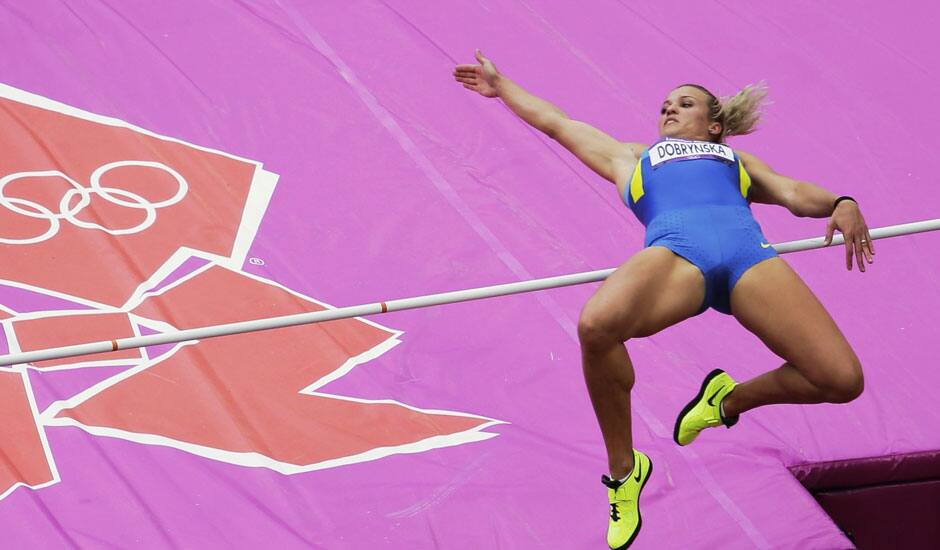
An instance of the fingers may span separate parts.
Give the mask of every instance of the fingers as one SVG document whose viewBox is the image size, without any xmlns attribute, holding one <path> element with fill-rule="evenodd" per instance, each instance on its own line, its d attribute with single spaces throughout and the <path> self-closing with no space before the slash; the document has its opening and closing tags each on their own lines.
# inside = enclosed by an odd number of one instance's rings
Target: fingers
<svg viewBox="0 0 940 550">
<path fill-rule="evenodd" d="M 482 67 L 478 65 L 461 64 L 455 67 L 453 74 L 456 80 L 465 83 L 472 83 L 477 81 L 481 76 Z"/>
<path fill-rule="evenodd" d="M 856 263 L 860 272 L 865 272 L 866 268 L 865 263 L 872 264 L 874 252 L 872 246 L 872 239 L 870 233 L 866 227 L 862 231 L 858 231 L 854 235 L 844 234 L 846 250 L 846 266 L 848 270 L 852 270 L 852 264 Z"/>
<path fill-rule="evenodd" d="M 865 266 L 863 262 L 864 253 L 863 248 L 868 243 L 863 243 L 863 237 L 859 234 L 843 234 L 845 241 L 846 267 L 850 272 L 852 269 L 853 263 L 857 263 L 858 267 L 861 272 L 865 272 Z"/>
<path fill-rule="evenodd" d="M 490 60 L 485 57 L 478 48 L 475 51 L 475 57 L 480 64 L 479 65 L 469 64 L 460 64 L 455 67 L 453 74 L 456 80 L 464 84 L 471 84 L 476 86 L 480 84 L 480 81 L 484 79 L 484 66 L 488 64 L 490 70 L 495 70 Z"/>
<path fill-rule="evenodd" d="M 872 240 L 867 228 L 860 239 L 859 261 L 860 267 L 862 264 L 862 254 L 865 260 L 868 264 L 873 264 L 873 257 Z"/>
<path fill-rule="evenodd" d="M 467 65 L 466 64 L 456 66 L 453 75 L 456 81 L 460 82 L 465 88 L 474 91 L 478 91 L 479 83 L 479 72 L 481 67 L 477 65 Z"/>
<path fill-rule="evenodd" d="M 498 73 L 497 69 L 490 59 L 484 56 L 478 48 L 475 52 L 475 56 L 480 64 L 481 71 L 484 73 Z"/>
<path fill-rule="evenodd" d="M 863 251 L 864 245 L 868 243 L 862 243 L 863 240 L 861 236 L 857 236 L 853 241 L 855 258 L 857 262 L 860 272 L 865 272 L 865 265 L 863 260 L 864 256 Z"/>
<path fill-rule="evenodd" d="M 839 230 L 842 234 L 845 246 L 845 260 L 847 270 L 851 271 L 853 262 L 857 265 L 860 272 L 866 272 L 866 264 L 872 264 L 874 252 L 870 231 L 859 214 L 855 220 L 843 220 L 837 222 L 834 215 L 829 221 L 824 241 L 827 246 L 831 244 L 834 239 L 834 231 Z"/>
</svg>

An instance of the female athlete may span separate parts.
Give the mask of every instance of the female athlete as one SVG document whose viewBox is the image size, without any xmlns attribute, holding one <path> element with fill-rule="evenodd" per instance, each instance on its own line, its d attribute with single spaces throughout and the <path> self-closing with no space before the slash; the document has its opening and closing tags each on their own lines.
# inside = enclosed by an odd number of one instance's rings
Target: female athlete
<svg viewBox="0 0 940 550">
<path fill-rule="evenodd" d="M 689 445 L 704 428 L 734 425 L 741 414 L 760 406 L 782 403 L 844 403 L 857 398 L 864 388 L 860 361 L 830 316 L 797 274 L 770 248 L 748 206 L 752 202 L 781 205 L 800 217 L 828 218 L 827 245 L 836 229 L 844 235 L 846 268 L 856 263 L 860 271 L 873 261 L 874 250 L 867 227 L 855 200 L 777 173 L 755 156 L 725 146 L 724 138 L 751 132 L 757 122 L 764 88 L 750 86 L 722 101 L 699 85 L 679 85 L 663 101 L 659 122 L 660 141 L 652 145 L 620 141 L 587 124 L 569 118 L 556 106 L 531 94 L 499 72 L 492 62 L 477 51 L 478 64 L 458 65 L 453 74 L 464 87 L 489 98 L 499 98 L 524 121 L 560 143 L 596 173 L 615 184 L 622 199 L 646 227 L 645 247 L 620 266 L 599 288 L 582 310 L 578 327 L 586 383 L 607 450 L 609 473 L 601 479 L 607 487 L 610 507 L 607 539 L 611 549 L 627 548 L 642 527 L 638 500 L 653 466 L 648 456 L 632 447 L 630 395 L 635 373 L 624 342 L 653 334 L 711 308 L 733 316 L 786 362 L 778 368 L 739 384 L 721 369 L 710 372 L 702 383 L 700 391 L 677 416 L 673 436 L 678 445 Z"/>
</svg>

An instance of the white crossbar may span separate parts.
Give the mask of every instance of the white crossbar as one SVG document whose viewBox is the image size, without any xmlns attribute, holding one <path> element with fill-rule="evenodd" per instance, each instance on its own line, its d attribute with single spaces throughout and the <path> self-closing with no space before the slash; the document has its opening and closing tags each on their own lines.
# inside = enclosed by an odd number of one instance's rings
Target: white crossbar
<svg viewBox="0 0 940 550">
<path fill-rule="evenodd" d="M 429 295 L 299 314 L 237 322 L 136 337 L 132 337 L 16 353 L 0 356 L 0 366 L 28 363 L 105 352 L 210 338 L 362 316 L 373 315 L 387 312 L 427 307 L 600 281 L 606 279 L 615 269 L 610 269 L 578 273 Z M 917 233 L 940 230 L 940 219 L 935 219 L 873 229 L 869 231 L 873 240 Z M 824 237 L 818 237 L 773 245 L 774 249 L 781 254 L 826 247 Z M 845 243 L 842 235 L 835 235 L 831 245 L 839 245 Z"/>
</svg>

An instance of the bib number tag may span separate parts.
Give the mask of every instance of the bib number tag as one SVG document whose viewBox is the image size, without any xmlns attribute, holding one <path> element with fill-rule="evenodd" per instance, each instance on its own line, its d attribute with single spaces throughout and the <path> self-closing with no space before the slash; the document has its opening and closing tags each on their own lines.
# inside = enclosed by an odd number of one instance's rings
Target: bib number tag
<svg viewBox="0 0 940 550">
<path fill-rule="evenodd" d="M 734 162 L 735 158 L 731 148 L 722 144 L 698 141 L 690 141 L 670 140 L 655 144 L 649 151 L 651 166 L 654 168 L 663 163 L 674 160 L 683 160 L 703 158 L 709 158 Z"/>
</svg>

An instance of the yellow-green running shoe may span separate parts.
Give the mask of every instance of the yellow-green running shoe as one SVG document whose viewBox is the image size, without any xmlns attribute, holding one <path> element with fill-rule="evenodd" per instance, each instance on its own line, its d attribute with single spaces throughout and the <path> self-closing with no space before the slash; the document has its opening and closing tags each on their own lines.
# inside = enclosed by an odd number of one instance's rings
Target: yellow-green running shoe
<svg viewBox="0 0 940 550">
<path fill-rule="evenodd" d="M 610 509 L 607 537 L 608 546 L 614 550 L 621 550 L 629 547 L 636 537 L 642 525 L 639 503 L 640 494 L 648 479 L 652 470 L 652 463 L 648 456 L 641 452 L 634 449 L 634 469 L 628 478 L 622 482 L 617 480 L 613 480 L 606 475 L 602 476 L 602 482 L 608 489 Z"/>
<path fill-rule="evenodd" d="M 723 425 L 729 428 L 738 421 L 738 417 L 728 418 L 723 418 L 720 412 L 721 401 L 738 385 L 727 373 L 720 369 L 716 369 L 707 375 L 697 396 L 690 401 L 679 414 L 676 421 L 674 431 L 674 440 L 678 445 L 683 446 L 691 444 L 703 429 Z"/>
</svg>

